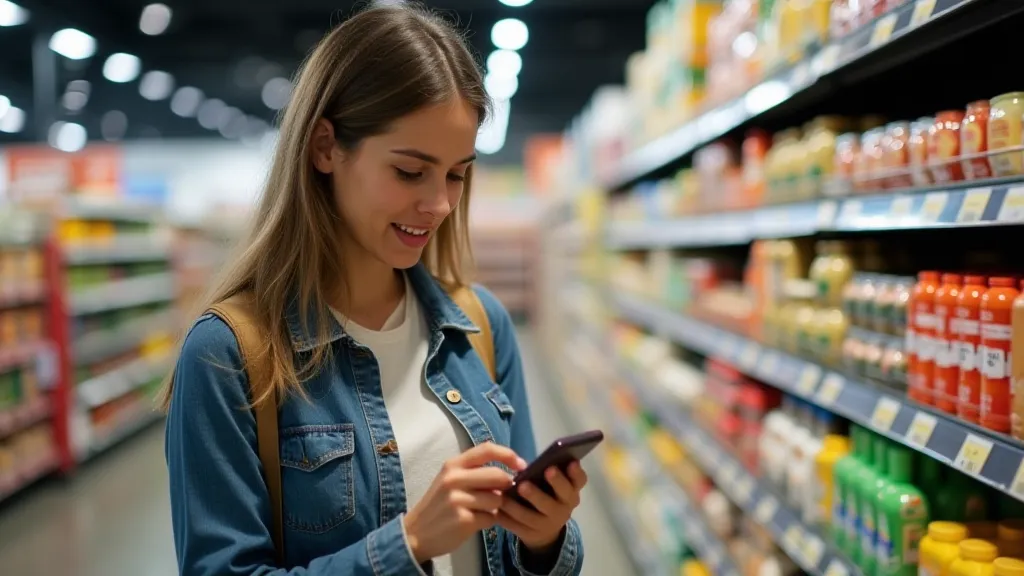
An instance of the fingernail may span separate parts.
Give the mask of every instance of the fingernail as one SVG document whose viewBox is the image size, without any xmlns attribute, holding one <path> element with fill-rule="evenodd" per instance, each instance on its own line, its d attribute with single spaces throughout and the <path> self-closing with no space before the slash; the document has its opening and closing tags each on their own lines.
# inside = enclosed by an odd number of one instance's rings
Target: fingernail
<svg viewBox="0 0 1024 576">
<path fill-rule="evenodd" d="M 549 481 L 554 479 L 556 475 L 556 470 L 553 468 L 549 468 L 546 472 L 546 476 Z"/>
<path fill-rule="evenodd" d="M 519 490 L 520 494 L 521 494 L 525 496 L 529 495 L 532 491 L 532 486 L 529 484 L 523 484 L 520 488 Z"/>
<path fill-rule="evenodd" d="M 523 459 L 520 457 L 518 457 L 517 460 L 518 469 L 521 470 L 525 469 L 527 466 L 527 462 Z"/>
</svg>

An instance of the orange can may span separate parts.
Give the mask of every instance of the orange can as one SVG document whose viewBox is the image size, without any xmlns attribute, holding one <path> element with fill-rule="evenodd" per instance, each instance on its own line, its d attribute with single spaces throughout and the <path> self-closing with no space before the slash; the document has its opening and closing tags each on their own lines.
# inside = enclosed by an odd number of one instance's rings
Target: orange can
<svg viewBox="0 0 1024 576">
<path fill-rule="evenodd" d="M 1012 313 L 1013 303 L 1020 293 L 1017 288 L 1017 282 L 1014 278 L 1004 277 L 994 277 L 989 279 L 989 288 L 981 298 L 981 350 L 980 354 L 981 390 L 980 423 L 983 427 L 1000 432 L 1010 433 L 1011 386 L 1009 361 L 1012 337 Z"/>
<path fill-rule="evenodd" d="M 931 176 L 936 183 L 942 183 L 963 180 L 963 173 L 960 163 L 956 160 L 960 155 L 960 128 L 965 115 L 963 111 L 955 110 L 939 112 L 936 116 L 935 121 L 929 129 L 928 140 L 928 155 Z"/>
<path fill-rule="evenodd" d="M 963 280 L 960 274 L 942 274 L 940 287 L 935 291 L 935 305 L 934 309 L 936 338 L 935 367 L 933 382 L 935 406 L 947 413 L 956 414 L 959 379 L 958 322 L 954 313 Z"/>
<path fill-rule="evenodd" d="M 923 271 L 918 273 L 918 280 L 912 291 L 909 309 L 909 324 L 907 332 L 908 370 L 908 396 L 912 399 L 925 404 L 934 404 L 933 383 L 935 364 L 935 294 L 940 285 L 940 273 L 933 271 Z"/>
<path fill-rule="evenodd" d="M 981 345 L 980 310 L 982 297 L 988 288 L 986 278 L 979 275 L 967 275 L 964 279 L 964 284 L 959 293 L 954 314 L 957 319 L 959 357 L 960 363 L 957 409 L 957 414 L 960 418 L 973 423 L 979 423 L 981 396 L 981 375 L 978 364 L 979 351 Z"/>
<path fill-rule="evenodd" d="M 990 103 L 986 100 L 980 100 L 968 104 L 960 130 L 962 155 L 974 155 L 986 153 L 988 149 L 987 140 L 988 123 L 990 111 Z M 992 177 L 992 171 L 987 156 L 979 158 L 964 160 L 960 162 L 966 179 L 983 179 Z"/>
</svg>

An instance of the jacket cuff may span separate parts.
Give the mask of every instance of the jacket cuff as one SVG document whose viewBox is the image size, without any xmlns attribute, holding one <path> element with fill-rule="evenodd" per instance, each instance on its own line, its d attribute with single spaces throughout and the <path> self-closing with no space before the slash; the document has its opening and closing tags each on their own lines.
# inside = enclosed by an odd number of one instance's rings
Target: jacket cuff
<svg viewBox="0 0 1024 576">
<path fill-rule="evenodd" d="M 583 555 L 582 540 L 578 526 L 574 520 L 570 519 L 566 526 L 562 543 L 556 560 L 552 568 L 547 572 L 539 574 L 529 571 L 524 567 L 523 556 L 525 552 L 522 542 L 518 537 L 510 533 L 513 564 L 522 576 L 578 576 L 582 569 Z"/>
<path fill-rule="evenodd" d="M 416 564 L 405 530 L 403 519 L 405 515 L 401 515 L 370 533 L 367 537 L 366 543 L 369 560 L 375 576 L 388 576 L 396 574 L 416 574 L 420 576 L 432 576 L 432 563 L 426 563 L 427 572 L 421 566 Z"/>
</svg>

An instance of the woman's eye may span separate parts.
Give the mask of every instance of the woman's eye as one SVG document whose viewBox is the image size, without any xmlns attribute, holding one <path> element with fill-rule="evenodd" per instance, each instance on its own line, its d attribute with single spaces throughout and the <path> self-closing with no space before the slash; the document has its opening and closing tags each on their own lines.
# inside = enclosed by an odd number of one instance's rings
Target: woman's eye
<svg viewBox="0 0 1024 576">
<path fill-rule="evenodd" d="M 465 176 L 463 175 L 456 174 L 452 173 L 448 173 L 448 178 L 450 181 L 457 182 L 464 182 L 465 180 Z"/>
<path fill-rule="evenodd" d="M 423 173 L 421 172 L 412 172 L 400 169 L 401 168 L 395 168 L 396 173 L 399 178 L 404 181 L 415 181 L 422 177 Z"/>
</svg>

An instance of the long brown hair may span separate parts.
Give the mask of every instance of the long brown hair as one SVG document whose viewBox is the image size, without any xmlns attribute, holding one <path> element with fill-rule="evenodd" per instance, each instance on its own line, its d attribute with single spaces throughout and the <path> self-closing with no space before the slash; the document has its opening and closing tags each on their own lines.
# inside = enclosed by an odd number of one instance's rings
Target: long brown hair
<svg viewBox="0 0 1024 576">
<path fill-rule="evenodd" d="M 351 151 L 368 137 L 383 133 L 393 121 L 424 107 L 460 97 L 478 111 L 481 124 L 488 114 L 489 104 L 478 65 L 459 32 L 443 18 L 416 6 L 377 6 L 358 13 L 329 33 L 308 56 L 298 75 L 290 101 L 281 120 L 277 146 L 267 181 L 249 232 L 229 266 L 202 302 L 196 313 L 244 291 L 252 294 L 257 323 L 267 336 L 265 353 L 270 355 L 272 374 L 268 389 L 250 391 L 254 406 L 289 392 L 302 392 L 301 383 L 329 359 L 329 346 L 317 346 L 306 361 L 297 366 L 285 314 L 294 298 L 301 310 L 322 309 L 342 273 L 336 235 L 337 217 L 330 180 L 313 169 L 309 139 L 319 118 L 330 120 L 340 147 Z M 462 199 L 429 242 L 422 259 L 432 274 L 450 289 L 464 285 L 462 265 L 469 253 L 468 228 L 468 202 L 471 174 L 467 174 Z M 329 318 L 314 317 L 307 331 L 325 343 L 329 330 Z M 169 378 L 159 400 L 164 409 L 169 408 L 174 379 Z"/>
</svg>

